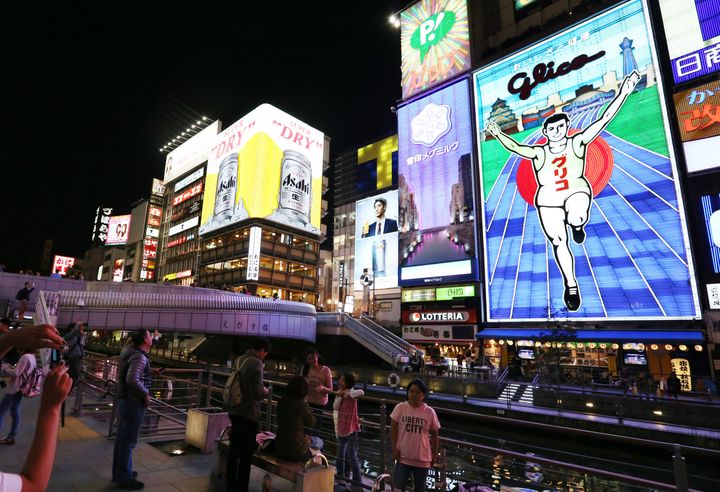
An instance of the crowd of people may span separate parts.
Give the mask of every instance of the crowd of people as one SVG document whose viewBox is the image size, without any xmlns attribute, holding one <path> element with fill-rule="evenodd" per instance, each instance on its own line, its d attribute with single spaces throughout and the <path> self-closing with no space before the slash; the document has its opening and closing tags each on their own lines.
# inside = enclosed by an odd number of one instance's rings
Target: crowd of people
<svg viewBox="0 0 720 492">
<path fill-rule="evenodd" d="M 332 405 L 333 433 L 337 442 L 336 468 L 340 482 L 354 490 L 362 490 L 362 475 L 359 452 L 360 419 L 358 413 L 358 399 L 364 395 L 363 389 L 355 388 L 355 377 L 351 372 L 338 375 L 337 388 L 333 386 L 332 372 L 316 349 L 312 347 L 305 352 L 305 364 L 300 374 L 291 378 L 277 406 L 277 433 L 272 447 L 279 458 L 306 461 L 325 446 L 321 437 L 330 395 L 334 396 Z M 263 381 L 264 361 L 271 349 L 270 341 L 265 338 L 255 339 L 244 354 L 237 354 L 233 362 L 230 383 L 240 385 L 242 398 L 238 404 L 227 405 L 232 425 L 227 463 L 227 491 L 248 491 L 252 456 L 258 447 L 256 436 L 259 431 L 260 405 L 269 393 Z M 407 401 L 397 404 L 391 415 L 392 454 L 396 462 L 394 478 L 396 490 L 405 490 L 412 476 L 415 492 L 424 490 L 428 471 L 436 462 L 439 450 L 439 422 L 435 411 L 425 403 L 427 388 L 421 380 L 415 379 L 407 387 Z"/>
</svg>

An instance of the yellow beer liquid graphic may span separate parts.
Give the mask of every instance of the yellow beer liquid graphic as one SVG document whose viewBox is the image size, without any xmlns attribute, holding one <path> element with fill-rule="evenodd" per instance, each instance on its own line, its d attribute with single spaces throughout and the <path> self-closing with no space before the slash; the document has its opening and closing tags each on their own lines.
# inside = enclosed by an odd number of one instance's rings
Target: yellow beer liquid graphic
<svg viewBox="0 0 720 492">
<path fill-rule="evenodd" d="M 247 141 L 238 152 L 238 166 L 236 204 L 242 199 L 245 207 L 250 217 L 263 218 L 271 214 L 278 206 L 278 196 L 280 184 L 281 163 L 284 151 L 267 133 L 259 132 Z M 201 223 L 206 223 L 213 214 L 218 173 L 207 173 Z M 321 209 L 322 175 L 312 178 L 311 224 L 320 229 Z"/>
</svg>

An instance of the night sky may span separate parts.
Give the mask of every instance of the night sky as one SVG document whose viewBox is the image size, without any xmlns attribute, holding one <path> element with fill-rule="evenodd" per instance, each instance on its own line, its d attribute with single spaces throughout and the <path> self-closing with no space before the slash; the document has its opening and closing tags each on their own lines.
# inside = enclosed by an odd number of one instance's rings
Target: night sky
<svg viewBox="0 0 720 492">
<path fill-rule="evenodd" d="M 2 171 L 5 199 L 0 214 L 3 233 L 0 248 L 0 262 L 10 271 L 36 267 L 45 238 L 54 240 L 53 253 L 80 257 L 89 245 L 95 208 L 102 203 L 115 208 L 116 213 L 130 213 L 130 204 L 149 195 L 153 176 L 162 178 L 165 156 L 158 149 L 202 115 L 230 124 L 262 103 L 270 103 L 331 136 L 331 157 L 396 131 L 396 118 L 389 108 L 400 98 L 400 32 L 388 23 L 388 16 L 405 7 L 406 1 L 322 2 L 260 2 L 261 7 L 246 7 L 251 2 L 238 2 L 236 7 L 194 8 L 168 3 L 166 7 L 122 4 L 77 6 L 13 6 L 29 10 L 5 16 L 4 80 L 10 87 L 4 91 L 5 155 Z"/>
</svg>

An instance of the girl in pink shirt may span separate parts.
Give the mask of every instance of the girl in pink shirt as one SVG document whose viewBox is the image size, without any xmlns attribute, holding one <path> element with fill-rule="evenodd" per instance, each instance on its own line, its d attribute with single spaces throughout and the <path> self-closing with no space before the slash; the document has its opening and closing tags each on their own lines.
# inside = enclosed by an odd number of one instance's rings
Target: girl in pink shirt
<svg viewBox="0 0 720 492">
<path fill-rule="evenodd" d="M 354 389 L 355 379 L 353 373 L 345 373 L 338 379 L 338 390 L 333 405 L 336 427 L 336 433 L 338 442 L 337 465 L 337 474 L 343 480 L 347 480 L 352 472 L 353 490 L 362 490 L 362 477 L 358 455 L 358 434 L 360 430 L 360 423 L 358 413 L 357 398 L 364 396 L 363 389 Z"/>
<path fill-rule="evenodd" d="M 315 348 L 311 348 L 306 351 L 306 355 L 305 359 L 306 363 L 302 370 L 302 375 L 307 379 L 309 387 L 309 392 L 306 398 L 306 401 L 313 411 L 316 420 L 316 424 L 314 428 L 309 430 L 309 434 L 319 436 L 323 421 L 324 411 L 328 403 L 328 394 L 333 392 L 332 375 L 330 368 L 324 365 L 321 357 Z"/>
<path fill-rule="evenodd" d="M 429 468 L 432 466 L 439 451 L 439 435 L 440 423 L 434 410 L 424 402 L 428 390 L 421 380 L 416 379 L 409 384 L 407 390 L 407 401 L 397 404 L 391 414 L 391 434 L 393 450 L 393 456 L 396 461 L 394 477 L 394 486 L 396 490 L 405 491 L 411 473 L 414 478 L 414 492 L 421 492 L 425 490 L 425 484 Z"/>
</svg>

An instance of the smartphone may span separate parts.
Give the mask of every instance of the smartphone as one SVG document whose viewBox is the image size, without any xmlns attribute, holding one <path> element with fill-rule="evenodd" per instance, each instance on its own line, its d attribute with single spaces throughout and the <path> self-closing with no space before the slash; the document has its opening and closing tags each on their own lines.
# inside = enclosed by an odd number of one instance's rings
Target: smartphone
<svg viewBox="0 0 720 492">
<path fill-rule="evenodd" d="M 60 350 L 56 349 L 52 349 L 51 352 L 50 361 L 50 365 L 51 367 L 55 367 L 58 365 L 62 364 L 62 359 L 61 355 Z"/>
</svg>

